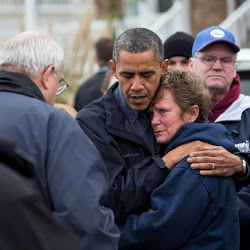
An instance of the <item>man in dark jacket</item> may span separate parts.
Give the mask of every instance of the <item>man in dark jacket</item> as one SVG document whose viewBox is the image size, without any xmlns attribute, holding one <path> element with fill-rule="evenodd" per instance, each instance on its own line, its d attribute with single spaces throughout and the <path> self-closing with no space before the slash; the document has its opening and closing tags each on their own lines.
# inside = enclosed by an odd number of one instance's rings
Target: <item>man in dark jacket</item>
<svg viewBox="0 0 250 250">
<path fill-rule="evenodd" d="M 34 186 L 33 177 L 34 173 L 33 168 L 33 159 L 16 147 L 12 140 L 6 137 L 0 136 L 0 245 L 2 249 L 21 250 L 36 249 L 46 250 L 51 249 L 69 250 L 67 249 L 80 250 L 80 244 L 77 238 L 71 232 L 52 216 L 51 212 L 46 208 L 35 185 Z"/>
<path fill-rule="evenodd" d="M 109 182 L 107 173 L 102 160 L 96 148 L 86 135 L 81 130 L 75 120 L 63 111 L 53 107 L 57 95 L 63 92 L 68 85 L 63 79 L 64 57 L 63 50 L 53 37 L 46 33 L 31 31 L 21 33 L 5 42 L 0 48 L 0 104 L 2 108 L 0 115 L 0 133 L 11 137 L 19 147 L 36 160 L 34 166 L 36 173 L 36 181 L 46 204 L 56 218 L 73 230 L 80 239 L 82 249 L 116 249 L 119 237 L 119 231 L 114 223 L 113 212 L 103 206 L 103 202 L 106 198 Z"/>
<path fill-rule="evenodd" d="M 104 79 L 105 73 L 110 69 L 109 62 L 109 61 L 112 57 L 112 53 L 114 42 L 111 38 L 103 37 L 98 40 L 95 44 L 95 62 L 98 64 L 99 68 L 97 72 L 90 78 L 81 85 L 76 94 L 75 101 L 75 109 L 78 111 L 93 101 L 101 97 L 102 95 L 101 89 L 100 89 Z"/>
<path fill-rule="evenodd" d="M 166 155 L 162 159 L 159 155 L 159 147 L 156 143 L 151 127 L 147 109 L 158 87 L 160 78 L 168 66 L 168 61 L 164 59 L 163 44 L 159 37 L 153 32 L 147 29 L 141 28 L 127 29 L 115 41 L 113 52 L 113 58 L 110 62 L 111 67 L 119 82 L 110 87 L 107 93 L 104 97 L 97 100 L 80 111 L 76 117 L 84 132 L 88 135 L 100 152 L 110 176 L 110 188 L 108 198 L 106 204 L 113 209 L 117 224 L 121 223 L 126 219 L 129 214 L 139 214 L 147 210 L 149 204 L 151 192 L 164 181 L 169 172 L 175 165 L 180 160 L 191 152 L 195 151 L 195 147 L 199 148 L 195 142 L 178 147 Z M 231 161 L 228 168 L 232 167 L 231 173 L 242 172 L 242 165 L 238 166 L 240 159 L 224 150 L 222 150 L 216 155 L 219 157 L 225 156 L 227 161 L 229 153 Z M 201 166 L 206 169 L 211 169 L 213 162 L 206 162 Z"/>
</svg>

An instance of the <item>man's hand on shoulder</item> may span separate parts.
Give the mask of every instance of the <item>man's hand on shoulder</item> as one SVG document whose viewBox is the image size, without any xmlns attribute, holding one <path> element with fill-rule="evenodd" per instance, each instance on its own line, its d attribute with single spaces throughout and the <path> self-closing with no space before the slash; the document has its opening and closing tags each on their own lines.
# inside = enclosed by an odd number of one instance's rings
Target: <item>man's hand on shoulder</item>
<svg viewBox="0 0 250 250">
<path fill-rule="evenodd" d="M 237 173 L 242 173 L 243 170 L 241 158 L 227 151 L 227 150 L 220 146 L 207 146 L 209 147 L 204 147 L 204 149 L 200 151 L 194 152 L 191 153 L 189 158 L 187 159 L 188 163 L 191 163 L 191 167 L 194 169 L 201 169 L 200 174 L 202 175 L 213 176 L 220 176 L 224 177 L 231 176 Z"/>
</svg>

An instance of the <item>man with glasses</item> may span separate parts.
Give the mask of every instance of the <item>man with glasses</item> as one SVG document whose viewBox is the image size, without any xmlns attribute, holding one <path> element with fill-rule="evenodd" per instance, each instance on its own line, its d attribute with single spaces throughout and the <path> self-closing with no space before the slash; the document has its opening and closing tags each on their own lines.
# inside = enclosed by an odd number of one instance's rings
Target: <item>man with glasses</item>
<svg viewBox="0 0 250 250">
<path fill-rule="evenodd" d="M 61 77 L 55 72 L 53 73 L 59 78 L 59 82 L 60 86 L 58 88 L 58 92 L 57 90 L 56 96 L 57 96 L 63 93 L 69 86 L 69 84 L 64 80 L 65 79 Z"/>
<path fill-rule="evenodd" d="M 63 80 L 64 58 L 63 49 L 50 34 L 40 32 L 31 31 L 21 33 L 7 40 L 0 48 L 0 104 L 2 108 L 0 115 L 0 133 L 13 139 L 16 144 L 35 160 L 34 165 L 36 176 L 36 181 L 46 205 L 57 219 L 66 225 L 79 237 L 82 249 L 117 249 L 119 237 L 119 232 L 114 222 L 113 212 L 103 206 L 103 202 L 106 198 L 109 181 L 102 159 L 96 148 L 86 135 L 79 127 L 76 121 L 66 113 L 59 110 L 52 106 L 55 102 L 56 95 L 61 94 L 69 85 Z M 30 214 L 30 224 L 33 218 Z"/>
<path fill-rule="evenodd" d="M 240 78 L 236 71 L 237 52 L 241 49 L 235 43 L 235 39 L 232 33 L 220 27 L 213 26 L 202 31 L 196 37 L 192 50 L 192 57 L 190 60 L 190 70 L 194 72 L 198 75 L 209 90 L 212 103 L 212 108 L 209 117 L 209 121 L 223 124 L 226 127 L 235 143 L 235 145 L 244 157 L 237 166 L 242 169 L 242 173 L 247 177 L 247 160 L 249 165 L 250 143 L 250 131 L 249 127 L 250 121 L 250 97 L 241 94 L 240 83 Z M 250 184 L 237 191 L 239 209 L 241 232 L 241 249 L 249 249 L 248 236 L 250 232 Z M 213 169 L 205 172 L 209 175 L 219 174 L 223 167 L 223 158 L 219 158 L 213 151 L 207 152 L 198 152 L 191 155 L 190 162 L 193 162 L 192 167 L 202 168 L 198 164 L 204 160 L 204 154 L 213 164 Z M 218 147 L 214 147 L 214 152 L 218 150 Z"/>
</svg>

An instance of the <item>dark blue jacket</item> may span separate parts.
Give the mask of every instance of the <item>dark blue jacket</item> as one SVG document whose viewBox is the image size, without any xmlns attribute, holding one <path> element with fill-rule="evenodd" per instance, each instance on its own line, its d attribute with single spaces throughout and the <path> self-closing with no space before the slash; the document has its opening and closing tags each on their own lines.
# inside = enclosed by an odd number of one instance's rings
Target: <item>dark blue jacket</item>
<svg viewBox="0 0 250 250">
<path fill-rule="evenodd" d="M 187 162 L 187 156 L 176 165 L 176 166 L 167 177 L 164 183 L 154 190 L 151 197 L 151 210 L 140 215 L 133 215 L 129 216 L 124 225 L 120 226 L 121 232 L 120 249 L 166 250 L 171 249 L 214 249 L 237 250 L 239 247 L 239 225 L 236 196 L 235 187 L 232 178 L 201 176 L 198 170 L 193 170 Z M 200 140 L 205 141 L 214 145 L 221 145 L 231 153 L 235 150 L 234 144 L 225 128 L 221 125 L 217 124 L 197 124 L 186 124 L 181 127 L 167 147 L 165 153 L 184 143 L 195 140 Z"/>
<path fill-rule="evenodd" d="M 250 97 L 241 94 L 237 100 L 223 113 L 214 121 L 217 123 L 221 123 L 226 127 L 235 143 L 235 145 L 242 154 L 245 153 L 244 158 L 248 159 L 248 164 L 250 164 Z M 237 197 L 239 206 L 239 210 L 241 235 L 241 250 L 249 249 L 250 222 L 250 185 L 249 180 L 245 180 L 246 184 L 243 188 L 241 180 L 241 186 L 237 185 Z"/>
<path fill-rule="evenodd" d="M 99 153 L 87 136 L 82 131 L 75 120 L 66 113 L 51 106 L 46 103 L 38 87 L 25 75 L 18 73 L 4 71 L 0 71 L 0 105 L 2 108 L 0 114 L 0 133 L 11 137 L 19 147 L 36 160 L 35 165 L 35 169 L 37 176 L 36 180 L 48 207 L 53 211 L 53 215 L 66 224 L 80 237 L 82 249 L 116 249 L 119 237 L 119 231 L 115 225 L 112 211 L 102 206 L 103 202 L 106 198 L 108 186 L 108 176 Z"/>
<path fill-rule="evenodd" d="M 105 74 L 110 68 L 108 65 L 104 65 L 99 68 L 99 69 L 97 73 L 96 73 L 83 83 L 82 84 L 77 91 L 75 98 L 75 101 L 74 108 L 78 111 L 90 103 L 101 97 L 102 97 L 101 86 L 104 80 Z"/>
<path fill-rule="evenodd" d="M 118 86 L 116 82 L 109 90 L 105 96 L 88 105 L 77 114 L 77 119 L 84 132 L 89 136 L 99 151 L 109 172 L 110 178 L 110 190 L 106 205 L 114 211 L 116 221 L 119 225 L 130 214 L 143 212 L 148 207 L 150 199 L 151 192 L 162 183 L 169 172 L 161 158 L 156 152 L 153 156 L 145 142 L 140 137 L 133 129 L 124 113 L 122 111 L 114 96 L 114 91 Z"/>
</svg>

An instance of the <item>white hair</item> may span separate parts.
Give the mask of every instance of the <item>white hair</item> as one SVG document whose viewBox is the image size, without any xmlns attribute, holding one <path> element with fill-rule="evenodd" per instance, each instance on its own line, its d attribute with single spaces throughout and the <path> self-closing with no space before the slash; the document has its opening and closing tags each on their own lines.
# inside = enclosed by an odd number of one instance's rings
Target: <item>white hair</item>
<svg viewBox="0 0 250 250">
<path fill-rule="evenodd" d="M 30 31 L 26 31 L 28 32 L 23 32 L 7 40 L 0 48 L 0 69 L 12 71 L 18 71 L 23 73 L 31 77 L 36 77 L 38 74 L 43 72 L 48 66 L 53 65 L 55 66 L 55 71 L 59 71 L 63 68 L 64 62 L 64 53 L 62 48 L 51 34 L 44 32 Z"/>
</svg>

